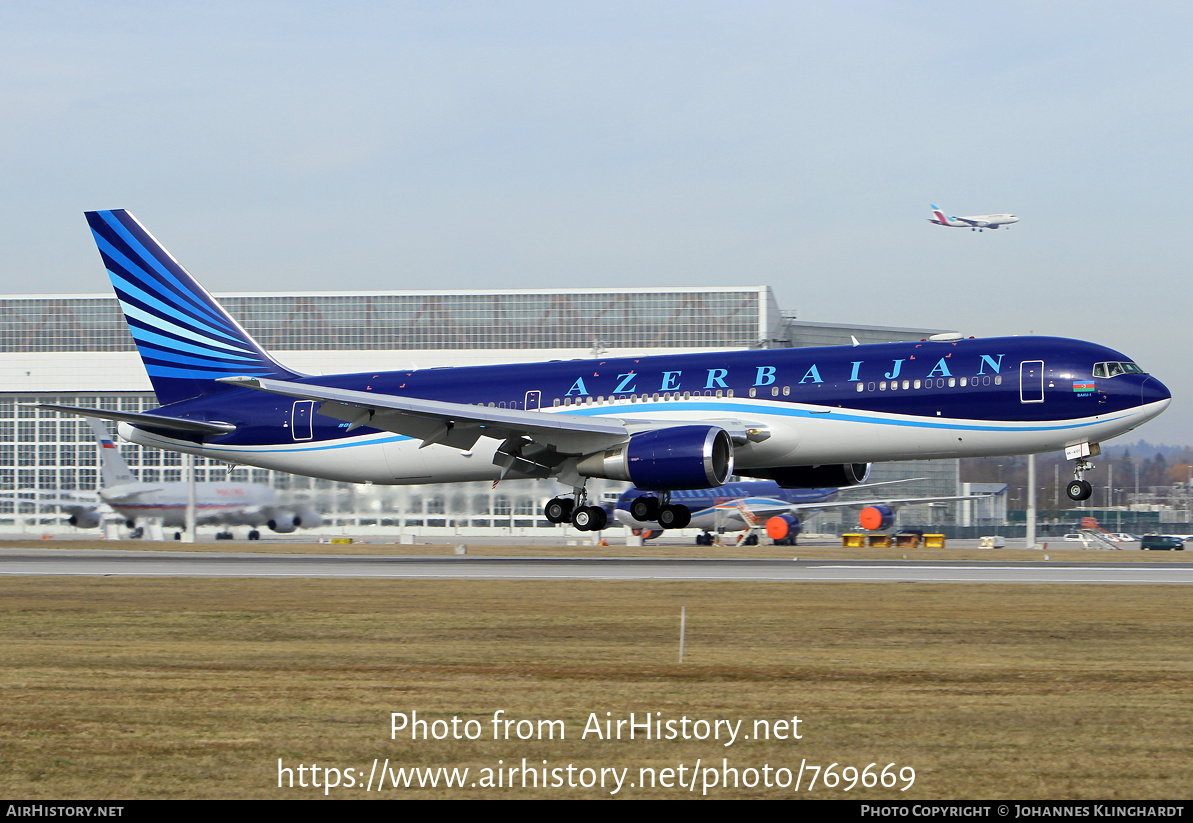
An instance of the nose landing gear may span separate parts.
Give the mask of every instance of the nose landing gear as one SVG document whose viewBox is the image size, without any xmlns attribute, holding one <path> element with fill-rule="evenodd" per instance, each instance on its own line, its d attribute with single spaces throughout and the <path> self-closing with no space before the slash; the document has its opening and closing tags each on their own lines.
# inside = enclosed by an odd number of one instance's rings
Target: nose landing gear
<svg viewBox="0 0 1193 823">
<path fill-rule="evenodd" d="M 1074 501 L 1083 501 L 1089 499 L 1092 495 L 1092 485 L 1087 481 L 1082 478 L 1085 471 L 1092 470 L 1093 465 L 1083 458 L 1077 460 L 1074 467 L 1075 479 L 1069 483 L 1066 489 L 1067 496 Z"/>
</svg>

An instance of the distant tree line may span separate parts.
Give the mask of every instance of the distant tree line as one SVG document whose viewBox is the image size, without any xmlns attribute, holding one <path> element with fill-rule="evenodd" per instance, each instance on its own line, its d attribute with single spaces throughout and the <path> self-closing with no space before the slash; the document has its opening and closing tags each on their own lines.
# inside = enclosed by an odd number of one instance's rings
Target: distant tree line
<svg viewBox="0 0 1193 823">
<path fill-rule="evenodd" d="M 1193 447 L 1155 447 L 1142 441 L 1123 447 L 1117 447 L 1092 460 L 1095 468 L 1084 476 L 1095 488 L 1094 498 L 1086 505 L 1097 507 L 1129 504 L 1134 492 L 1148 493 L 1171 489 L 1174 484 L 1188 484 L 1193 463 Z M 1002 483 L 1007 485 L 1008 508 L 1026 508 L 1027 457 L 991 457 L 960 460 L 960 474 L 962 482 Z M 1042 509 L 1065 509 L 1077 507 L 1065 494 L 1064 487 L 1073 478 L 1073 462 L 1065 459 L 1063 452 L 1036 455 L 1037 506 Z M 1108 499 L 1105 488 L 1113 483 L 1112 499 Z M 1148 448 L 1148 452 L 1138 453 L 1139 447 Z"/>
</svg>

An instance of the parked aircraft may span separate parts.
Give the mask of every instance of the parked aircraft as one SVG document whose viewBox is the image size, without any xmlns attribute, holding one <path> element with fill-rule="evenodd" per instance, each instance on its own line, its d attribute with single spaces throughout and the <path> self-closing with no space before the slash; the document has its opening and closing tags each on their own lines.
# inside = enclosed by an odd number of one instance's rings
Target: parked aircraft
<svg viewBox="0 0 1193 823">
<path fill-rule="evenodd" d="M 862 484 L 873 461 L 1022 454 L 1065 449 L 1076 461 L 1072 487 L 1087 498 L 1091 486 L 1081 478 L 1100 441 L 1123 434 L 1161 413 L 1170 404 L 1170 391 L 1156 378 L 1124 368 L 1112 378 L 1095 376 L 1095 364 L 1131 362 L 1128 356 L 1090 342 L 1037 336 L 971 339 L 949 334 L 922 341 L 859 346 L 753 350 L 316 376 L 300 374 L 275 361 L 126 210 L 87 212 L 89 223 L 161 407 L 141 414 L 45 404 L 41 407 L 119 421 L 121 436 L 136 443 L 211 457 L 218 460 L 344 481 L 399 484 L 556 477 L 574 492 L 546 503 L 546 519 L 594 531 L 607 524 L 604 509 L 587 501 L 586 482 L 591 477 L 623 480 L 660 493 L 657 523 L 677 529 L 690 523 L 690 509 L 669 499 L 676 489 L 717 488 L 735 474 L 773 480 L 786 489 Z"/>
<path fill-rule="evenodd" d="M 81 495 L 63 496 L 49 501 L 69 514 L 69 524 L 81 528 L 97 528 L 101 523 L 105 504 L 123 517 L 130 528 L 147 520 L 160 520 L 162 526 L 168 528 L 185 528 L 189 491 L 187 482 L 144 483 L 136 480 L 101 420 L 89 417 L 88 422 L 95 434 L 100 453 L 102 486 L 94 498 L 86 499 Z M 259 539 L 258 526 L 265 525 L 278 533 L 292 533 L 297 527 L 312 528 L 321 524 L 322 517 L 308 505 L 287 505 L 280 502 L 274 489 L 264 484 L 237 482 L 204 482 L 195 484 L 195 516 L 197 525 L 250 526 L 249 540 Z"/>
<path fill-rule="evenodd" d="M 802 523 L 798 513 L 829 508 L 856 507 L 861 509 L 859 520 L 861 527 L 871 531 L 886 528 L 893 524 L 896 505 L 968 499 L 976 499 L 974 495 L 914 498 L 891 496 L 862 500 L 840 501 L 838 488 L 784 489 L 772 480 L 732 482 L 714 489 L 677 490 L 671 493 L 671 503 L 685 506 L 692 512 L 689 526 L 707 533 L 765 527 L 769 536 L 779 541 L 793 541 L 802 531 Z M 618 497 L 614 509 L 614 517 L 627 526 L 653 530 L 659 526 L 650 519 L 651 510 L 658 511 L 658 499 L 643 489 L 631 488 Z M 707 542 L 698 537 L 698 545 Z"/>
<path fill-rule="evenodd" d="M 936 204 L 932 204 L 931 208 L 935 216 L 928 221 L 939 225 L 951 227 L 966 227 L 972 230 L 996 229 L 1000 226 L 1018 222 L 1019 218 L 1011 214 L 1001 214 L 979 215 L 966 217 L 952 216 L 946 217 Z"/>
</svg>

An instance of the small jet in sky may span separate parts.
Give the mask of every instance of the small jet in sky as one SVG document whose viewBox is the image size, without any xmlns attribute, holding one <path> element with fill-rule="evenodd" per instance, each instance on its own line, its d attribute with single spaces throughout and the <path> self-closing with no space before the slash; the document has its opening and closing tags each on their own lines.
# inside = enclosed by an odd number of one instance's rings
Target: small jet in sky
<svg viewBox="0 0 1193 823">
<path fill-rule="evenodd" d="M 950 227 L 967 227 L 973 230 L 981 231 L 985 229 L 996 229 L 1000 226 L 1018 222 L 1019 218 L 1012 214 L 995 214 L 968 216 L 945 216 L 944 212 L 936 205 L 932 203 L 931 207 L 934 217 L 929 218 L 929 222 L 939 225 Z"/>
<path fill-rule="evenodd" d="M 102 484 L 98 494 L 68 493 L 49 499 L 42 497 L 37 502 L 55 506 L 69 515 L 69 524 L 78 528 L 97 528 L 102 522 L 106 505 L 122 517 L 130 528 L 135 528 L 138 521 L 157 520 L 166 528 L 185 528 L 188 497 L 188 483 L 175 481 L 154 483 L 141 482 L 135 479 L 103 423 L 96 418 L 87 418 L 98 443 L 101 462 Z M 258 526 L 265 525 L 277 533 L 291 533 L 298 527 L 311 528 L 322 524 L 322 517 L 307 504 L 289 505 L 281 503 L 272 487 L 258 483 L 236 482 L 203 482 L 195 484 L 195 517 L 197 525 L 250 526 L 249 540 L 259 539 Z M 17 492 L 17 500 L 24 502 Z"/>
</svg>

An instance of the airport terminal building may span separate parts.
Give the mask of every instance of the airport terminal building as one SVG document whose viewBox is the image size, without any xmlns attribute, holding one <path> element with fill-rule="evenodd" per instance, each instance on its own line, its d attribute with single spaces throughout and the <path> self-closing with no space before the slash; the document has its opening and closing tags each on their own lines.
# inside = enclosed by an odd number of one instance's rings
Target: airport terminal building
<svg viewBox="0 0 1193 823">
<path fill-rule="evenodd" d="M 719 288 L 483 291 L 291 292 L 216 294 L 217 298 L 254 338 L 288 367 L 314 374 L 661 354 L 678 352 L 800 347 L 917 340 L 940 330 L 805 323 L 780 310 L 769 286 Z M 158 405 L 116 299 L 111 293 L 82 295 L 0 295 L 0 489 L 31 497 L 35 492 L 94 491 L 98 481 L 97 448 L 84 420 L 30 407 L 39 402 L 138 411 Z M 196 481 L 252 481 L 272 484 L 281 494 L 310 500 L 327 518 L 324 531 L 386 535 L 517 533 L 567 528 L 550 524 L 542 517 L 542 503 L 557 492 L 551 481 L 384 486 L 344 484 L 193 458 Z M 906 496 L 958 494 L 957 461 L 877 464 L 872 479 L 925 478 L 903 488 Z M 123 442 L 120 447 L 134 474 L 147 483 L 184 480 L 183 456 Z M 0 500 L 0 533 L 69 529 L 54 509 L 40 510 L 32 503 Z M 901 521 L 929 525 L 952 521 L 952 507 L 937 503 L 902 510 Z M 616 496 L 626 484 L 596 480 L 589 482 L 590 495 Z M 842 515 L 826 512 L 817 524 L 830 531 Z"/>
</svg>

